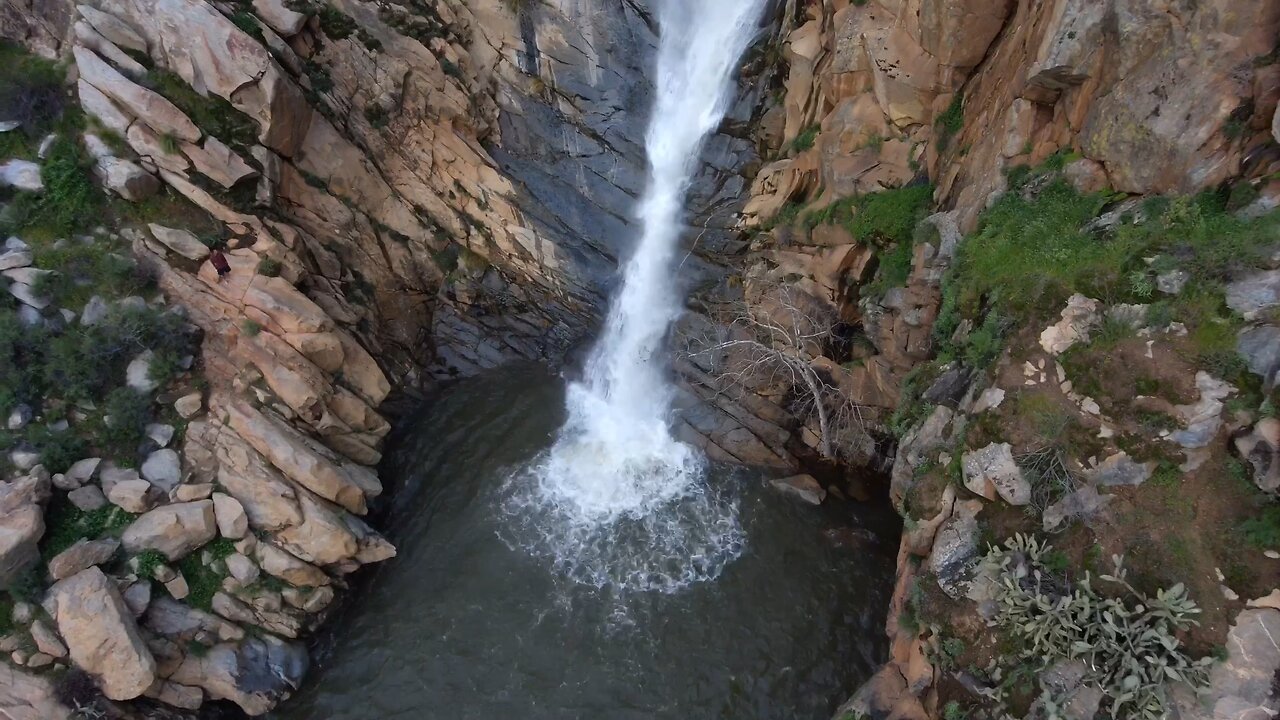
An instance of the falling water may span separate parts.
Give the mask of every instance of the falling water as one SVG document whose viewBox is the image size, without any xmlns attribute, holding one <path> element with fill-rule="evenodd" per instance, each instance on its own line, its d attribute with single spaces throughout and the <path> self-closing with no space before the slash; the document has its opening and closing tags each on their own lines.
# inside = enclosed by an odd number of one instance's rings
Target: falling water
<svg viewBox="0 0 1280 720">
<path fill-rule="evenodd" d="M 508 542 L 552 558 L 555 565 L 572 579 L 599 587 L 672 591 L 690 583 L 713 578 L 740 553 L 743 539 L 733 500 L 705 484 L 705 460 L 697 450 L 673 438 L 668 420 L 673 392 L 664 360 L 666 335 L 682 308 L 674 277 L 673 258 L 681 230 L 684 202 L 705 138 L 720 125 L 729 102 L 734 68 L 756 29 L 763 0 L 663 0 L 659 3 L 660 43 L 655 81 L 656 97 L 646 137 L 649 182 L 637 212 L 643 228 L 638 246 L 625 267 L 623 286 L 612 304 L 603 333 L 588 360 L 583 380 L 567 388 L 568 419 L 553 447 L 527 470 L 514 476 L 508 509 L 519 528 Z"/>
</svg>

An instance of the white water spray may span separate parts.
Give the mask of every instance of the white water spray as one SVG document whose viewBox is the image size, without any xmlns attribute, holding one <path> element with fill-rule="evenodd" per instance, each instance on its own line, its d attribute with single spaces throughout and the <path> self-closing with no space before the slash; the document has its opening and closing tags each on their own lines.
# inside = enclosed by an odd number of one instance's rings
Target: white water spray
<svg viewBox="0 0 1280 720">
<path fill-rule="evenodd" d="M 722 122 L 730 97 L 734 68 L 755 31 L 764 0 L 661 0 L 658 9 L 660 32 L 655 101 L 647 132 L 648 186 L 637 211 L 643 228 L 639 244 L 625 267 L 623 287 L 611 306 L 603 333 L 589 359 L 583 381 L 568 386 L 568 419 L 552 449 L 513 482 L 519 487 L 507 508 L 536 531 L 537 543 L 518 543 L 540 554 L 549 553 L 559 567 L 575 580 L 603 587 L 673 590 L 693 582 L 714 578 L 740 552 L 742 537 L 733 503 L 717 495 L 705 485 L 705 461 L 699 452 L 673 438 L 668 421 L 672 394 L 665 361 L 666 336 L 681 309 L 672 265 L 681 228 L 684 202 L 705 138 Z"/>
</svg>

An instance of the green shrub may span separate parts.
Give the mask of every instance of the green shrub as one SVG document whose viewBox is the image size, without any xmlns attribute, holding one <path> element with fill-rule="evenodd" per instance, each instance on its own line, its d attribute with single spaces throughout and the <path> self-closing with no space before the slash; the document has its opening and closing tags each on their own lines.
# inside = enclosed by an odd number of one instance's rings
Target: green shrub
<svg viewBox="0 0 1280 720">
<path fill-rule="evenodd" d="M 336 8 L 326 3 L 319 6 L 317 14 L 322 32 L 331 39 L 340 40 L 348 38 L 357 31 L 358 25 L 355 20 Z"/>
<path fill-rule="evenodd" d="M 0 106 L 3 110 L 3 119 L 20 123 L 18 129 L 0 134 L 0 158 L 20 157 L 34 160 L 40 140 L 48 133 L 61 128 L 65 108 L 74 107 L 63 84 L 65 76 L 63 67 L 32 54 L 7 40 L 0 40 Z"/>
<path fill-rule="evenodd" d="M 61 493 L 55 493 L 45 513 L 46 531 L 40 542 L 42 556 L 47 561 L 81 539 L 93 539 L 116 534 L 138 517 L 110 504 L 93 511 L 81 511 Z"/>
<path fill-rule="evenodd" d="M 40 462 L 52 473 L 63 472 L 72 464 L 88 455 L 89 449 L 86 442 L 71 430 L 54 431 L 42 426 L 36 426 L 29 431 L 28 438 L 40 455 Z"/>
<path fill-rule="evenodd" d="M 257 269 L 257 273 L 270 277 L 278 277 L 283 267 L 281 262 L 275 258 L 264 256 L 259 262 Z"/>
<path fill-rule="evenodd" d="M 92 162 L 76 141 L 67 137 L 59 137 L 53 144 L 40 170 L 45 190 L 38 194 L 21 192 L 17 194 L 10 206 L 8 219 L 0 231 L 18 233 L 30 227 L 43 227 L 55 234 L 67 234 L 100 222 L 103 196 L 92 181 Z"/>
<path fill-rule="evenodd" d="M 1262 549 L 1275 549 L 1280 550 L 1280 506 L 1270 505 L 1257 516 L 1246 520 L 1240 524 L 1239 529 L 1242 536 L 1249 545 Z"/>
<path fill-rule="evenodd" d="M 257 142 L 257 123 L 226 100 L 211 93 L 207 96 L 200 95 L 177 74 L 164 70 L 156 69 L 148 72 L 142 83 L 164 96 L 191 118 L 194 123 L 207 133 L 232 146 L 251 146 Z"/>
<path fill-rule="evenodd" d="M 262 28 L 257 19 L 253 14 L 243 9 L 237 9 L 231 14 L 230 19 L 240 30 L 262 42 L 265 42 L 265 38 Z"/>
<path fill-rule="evenodd" d="M 203 610 L 210 611 L 213 597 L 220 589 L 223 576 L 216 572 L 209 566 L 202 563 L 200 551 L 196 551 L 179 561 L 178 568 L 188 585 L 189 593 L 185 600 L 189 605 Z"/>
<path fill-rule="evenodd" d="M 849 231 L 859 241 L 888 245 L 894 243 L 904 243 L 910 246 L 917 223 L 924 217 L 932 198 L 933 185 L 922 184 L 862 195 L 853 200 L 856 210 L 848 226 Z"/>
<path fill-rule="evenodd" d="M 167 561 L 167 557 L 162 553 L 156 550 L 147 549 L 140 552 L 137 556 L 137 576 L 144 578 L 155 579 L 155 573 L 158 567 L 164 565 Z"/>
<path fill-rule="evenodd" d="M 244 334 L 251 337 L 257 336 L 263 329 L 261 324 L 255 321 L 246 318 L 241 323 L 241 329 Z"/>
<path fill-rule="evenodd" d="M 1107 716 L 1155 720 L 1166 715 L 1168 683 L 1184 681 L 1196 688 L 1207 686 L 1211 658 L 1191 659 L 1178 636 L 1193 624 L 1200 611 L 1180 584 L 1151 596 L 1137 591 L 1127 581 L 1120 557 L 1115 557 L 1115 574 L 1098 577 L 1117 588 L 1118 596 L 1105 595 L 1094 589 L 1090 573 L 1072 586 L 1051 571 L 1047 564 L 1052 549 L 1034 538 L 1018 535 L 999 547 L 991 547 L 983 561 L 983 571 L 994 575 L 998 609 L 997 622 L 1017 644 L 1022 660 L 1040 669 L 1061 660 L 1081 660 L 1087 669 L 1084 681 L 1104 690 L 1103 709 Z"/>
<path fill-rule="evenodd" d="M 815 146 L 817 136 L 820 132 L 820 125 L 810 125 L 799 132 L 799 134 L 791 141 L 791 149 L 796 152 L 804 152 Z"/>
<path fill-rule="evenodd" d="M 151 398 L 126 387 L 117 387 L 108 394 L 104 408 L 104 414 L 110 417 L 110 423 L 103 422 L 97 437 L 100 448 L 106 453 L 127 463 L 137 456 L 146 437 L 145 426 L 153 420 Z"/>
<path fill-rule="evenodd" d="M 935 125 L 939 150 L 945 152 L 953 137 L 963 128 L 963 113 L 964 99 L 962 93 L 956 93 L 947 108 L 936 118 Z"/>
</svg>

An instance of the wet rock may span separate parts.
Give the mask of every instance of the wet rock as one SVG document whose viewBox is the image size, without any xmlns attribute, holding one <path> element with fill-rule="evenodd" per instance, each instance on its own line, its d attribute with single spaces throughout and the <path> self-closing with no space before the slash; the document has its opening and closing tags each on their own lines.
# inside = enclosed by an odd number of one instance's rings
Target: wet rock
<svg viewBox="0 0 1280 720">
<path fill-rule="evenodd" d="M 54 619 L 76 665 L 95 677 L 106 696 L 114 700 L 127 700 L 140 696 L 155 680 L 156 665 L 139 632 L 135 621 L 113 583 L 95 566 L 56 583 L 49 591 L 45 607 Z"/>
<path fill-rule="evenodd" d="M 811 475 L 799 475 L 770 481 L 771 486 L 786 495 L 794 497 L 804 502 L 814 505 L 820 505 L 826 497 L 826 491 Z"/>
<path fill-rule="evenodd" d="M 203 689 L 211 698 L 232 701 L 250 715 L 263 715 L 299 687 L 309 663 L 305 648 L 300 644 L 281 640 L 268 635 L 248 637 L 240 644 L 220 643 L 199 658 L 190 653 L 170 677 L 170 681 Z"/>
<path fill-rule="evenodd" d="M 993 443 L 982 449 L 964 453 L 962 463 L 965 486 L 971 491 L 989 500 L 995 500 L 997 494 L 1008 503 L 1016 506 L 1027 505 L 1031 498 L 1031 488 L 1013 458 L 1011 446 L 1007 443 Z"/>
<path fill-rule="evenodd" d="M 92 566 L 107 562 L 114 556 L 120 545 L 113 537 L 97 540 L 81 539 L 68 548 L 51 559 L 48 567 L 50 575 L 56 580 L 61 580 L 72 576 Z"/>
<path fill-rule="evenodd" d="M 212 501 L 207 500 L 186 503 L 175 503 L 151 510 L 134 521 L 123 533 L 122 539 L 125 550 L 135 554 L 147 549 L 160 551 L 170 560 L 177 561 L 216 537 L 216 526 Z"/>
<path fill-rule="evenodd" d="M 1273 493 L 1280 491 L 1280 420 L 1273 418 L 1264 418 L 1259 421 L 1246 433 L 1235 438 L 1234 446 L 1238 455 L 1249 464 L 1252 470 L 1253 481 L 1262 490 Z"/>
<path fill-rule="evenodd" d="M 1090 334 L 1100 321 L 1099 314 L 1100 303 L 1081 294 L 1075 294 L 1069 298 L 1067 305 L 1061 313 L 1061 320 L 1043 331 L 1040 336 L 1040 345 L 1047 352 L 1053 355 L 1061 354 L 1078 342 L 1088 342 Z"/>
</svg>

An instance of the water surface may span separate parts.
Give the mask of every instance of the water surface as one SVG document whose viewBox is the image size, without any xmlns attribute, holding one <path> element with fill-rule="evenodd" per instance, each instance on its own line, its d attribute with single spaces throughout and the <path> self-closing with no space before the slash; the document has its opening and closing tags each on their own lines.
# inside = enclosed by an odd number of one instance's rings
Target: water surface
<svg viewBox="0 0 1280 720">
<path fill-rule="evenodd" d="M 670 592 L 618 592 L 573 581 L 547 555 L 525 550 L 537 539 L 520 536 L 528 528 L 510 515 L 511 476 L 551 445 L 564 417 L 563 382 L 538 368 L 520 368 L 457 383 L 405 426 L 381 471 L 392 488 L 394 506 L 384 522 L 400 555 L 365 576 L 354 603 L 335 620 L 302 691 L 276 713 L 287 720 L 454 720 L 825 719 L 885 657 L 884 627 L 896 545 L 890 511 L 833 502 L 821 508 L 801 505 L 768 489 L 762 476 L 738 469 L 712 467 L 708 477 L 718 501 L 733 503 L 742 532 L 742 552 L 713 579 Z M 887 539 L 879 543 L 859 537 L 858 528 L 870 528 Z M 596 550 L 627 555 L 645 549 L 624 546 Z"/>
</svg>

